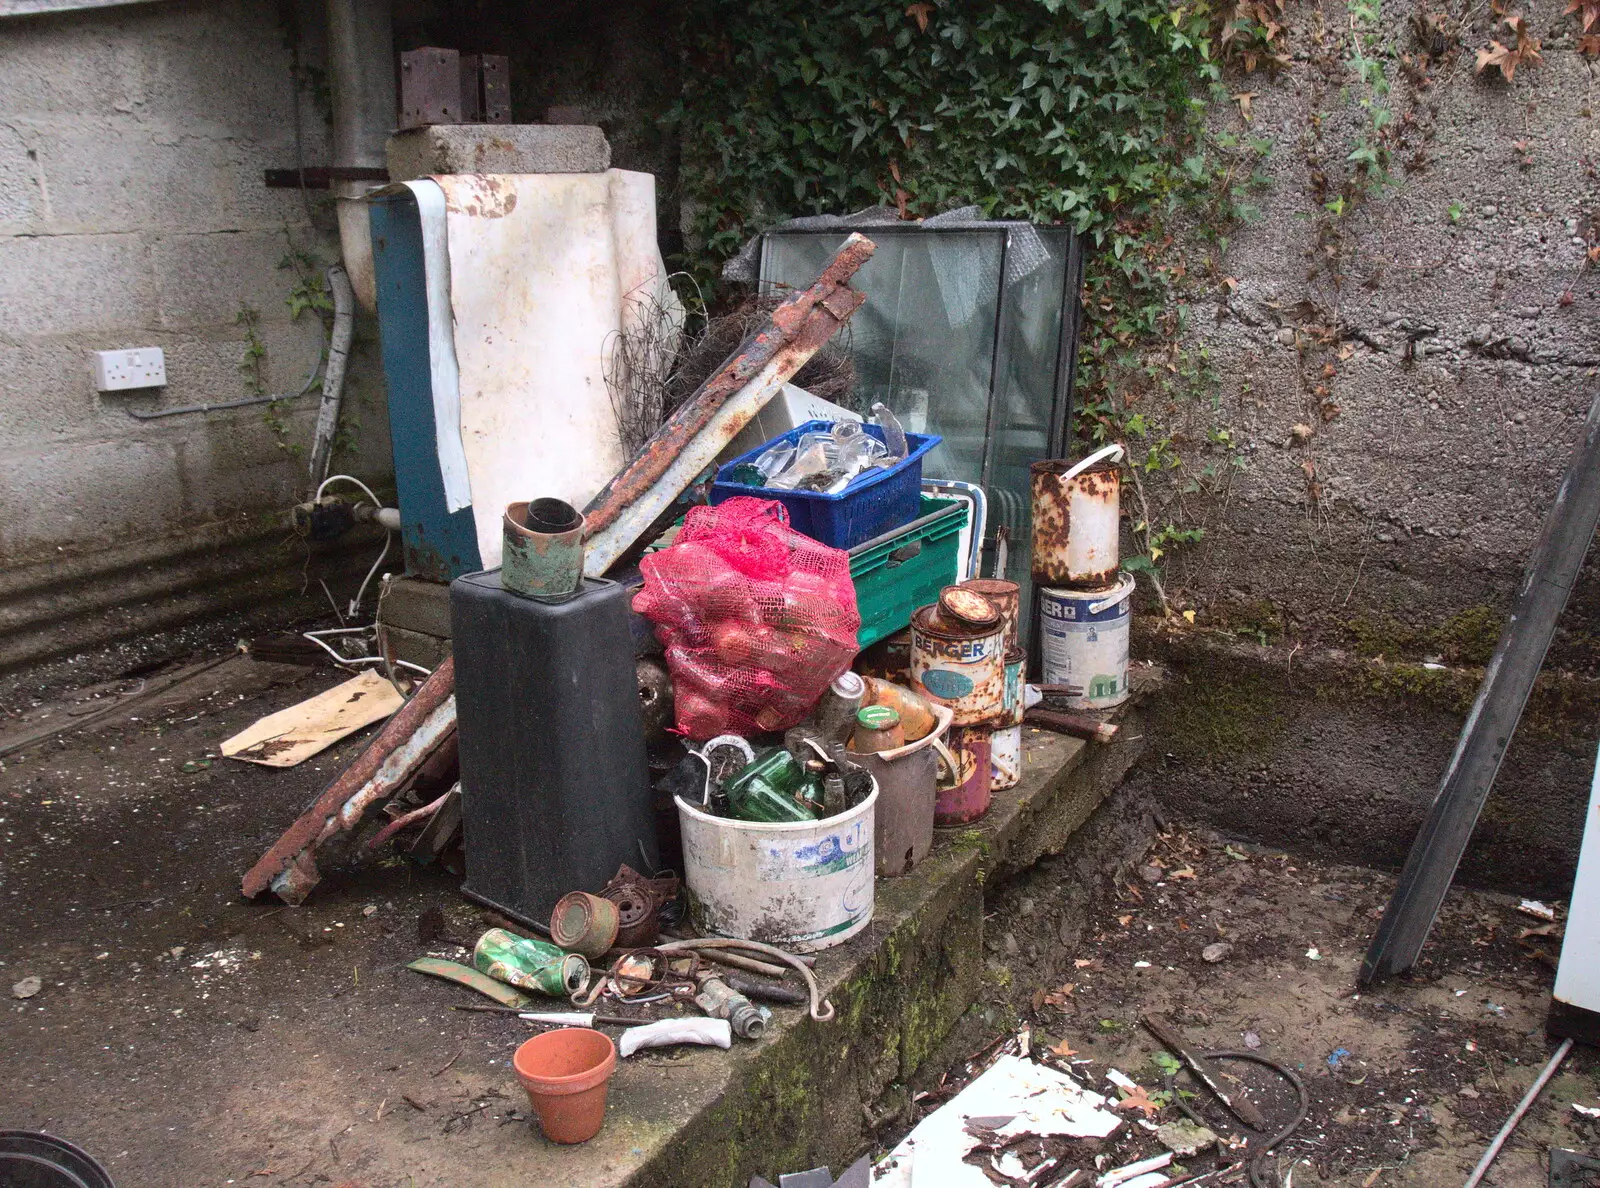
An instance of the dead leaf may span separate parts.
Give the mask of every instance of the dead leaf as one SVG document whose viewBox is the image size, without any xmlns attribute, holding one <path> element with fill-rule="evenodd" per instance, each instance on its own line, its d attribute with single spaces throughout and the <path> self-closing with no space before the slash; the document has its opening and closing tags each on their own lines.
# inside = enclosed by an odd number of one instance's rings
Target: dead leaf
<svg viewBox="0 0 1600 1188">
<path fill-rule="evenodd" d="M 927 32 L 930 16 L 934 10 L 934 5 L 926 2 L 917 2 L 907 6 L 905 10 L 906 15 L 914 17 L 921 32 Z"/>
<path fill-rule="evenodd" d="M 1145 1089 L 1141 1086 L 1135 1086 L 1134 1090 L 1126 1095 L 1114 1108 L 1118 1110 L 1127 1110 L 1138 1109 L 1148 1118 L 1159 1112 L 1161 1107 L 1156 1103 L 1150 1100 Z"/>
<path fill-rule="evenodd" d="M 1121 927 L 1126 927 L 1130 924 L 1133 917 L 1130 913 L 1126 915 L 1117 916 L 1117 921 Z"/>
<path fill-rule="evenodd" d="M 1060 1007 L 1065 1005 L 1075 989 L 1075 984 L 1062 984 L 1057 990 L 1045 994 L 1043 1000 L 1045 1004 Z"/>
<path fill-rule="evenodd" d="M 1174 880 L 1183 879 L 1188 879 L 1192 880 L 1197 878 L 1195 871 L 1189 867 L 1185 867 L 1178 870 L 1170 872 L 1167 877 Z"/>
<path fill-rule="evenodd" d="M 1540 40 L 1529 31 L 1525 18 L 1518 13 L 1505 18 L 1504 24 L 1514 33 L 1514 49 L 1492 39 L 1488 48 L 1477 50 L 1475 70 L 1480 73 L 1489 68 L 1498 68 L 1507 82 L 1512 81 L 1518 66 L 1537 64 L 1542 60 Z"/>
<path fill-rule="evenodd" d="M 1251 105 L 1253 100 L 1260 93 L 1254 92 L 1242 92 L 1231 96 L 1238 106 L 1242 118 L 1248 122 L 1251 118 Z"/>
<path fill-rule="evenodd" d="M 1569 0 L 1564 15 L 1582 14 L 1582 30 L 1584 34 L 1588 34 L 1595 23 L 1600 20 L 1600 0 Z"/>
<path fill-rule="evenodd" d="M 1592 57 L 1600 56 L 1600 34 L 1593 34 L 1580 37 L 1577 47 L 1581 54 Z"/>
<path fill-rule="evenodd" d="M 1068 1040 L 1063 1039 L 1060 1043 L 1050 1048 L 1049 1051 L 1062 1059 L 1069 1059 L 1079 1054 L 1077 1050 L 1071 1048 Z"/>
</svg>

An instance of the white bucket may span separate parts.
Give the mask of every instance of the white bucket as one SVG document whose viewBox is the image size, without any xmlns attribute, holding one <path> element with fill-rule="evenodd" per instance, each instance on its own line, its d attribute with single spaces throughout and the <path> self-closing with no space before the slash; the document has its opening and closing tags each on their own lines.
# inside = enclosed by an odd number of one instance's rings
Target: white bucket
<svg viewBox="0 0 1600 1188">
<path fill-rule="evenodd" d="M 1128 698 L 1129 635 L 1131 620 L 1131 596 L 1135 585 L 1133 577 L 1124 574 L 1118 584 L 1097 590 L 1078 590 L 1049 587 L 1039 589 L 1042 632 L 1041 658 L 1045 684 L 1070 684 L 1083 690 L 1068 701 L 1073 708 L 1104 709 L 1120 704 Z"/>
<path fill-rule="evenodd" d="M 811 952 L 841 944 L 868 926 L 874 911 L 874 828 L 878 787 L 875 779 L 871 794 L 859 806 L 824 821 L 784 823 L 750 822 L 709 815 L 678 797 L 686 882 L 691 898 L 693 923 L 702 934 L 766 942 L 796 952 Z"/>
</svg>

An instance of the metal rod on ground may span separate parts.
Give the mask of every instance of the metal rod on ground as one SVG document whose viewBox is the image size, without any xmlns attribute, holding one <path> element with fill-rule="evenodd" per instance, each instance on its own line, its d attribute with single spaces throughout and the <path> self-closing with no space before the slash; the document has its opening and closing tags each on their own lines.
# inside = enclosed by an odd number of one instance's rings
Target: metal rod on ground
<svg viewBox="0 0 1600 1188">
<path fill-rule="evenodd" d="M 1506 1141 L 1569 1053 L 1573 1045 L 1573 1039 L 1567 1037 L 1557 1050 L 1501 1129 L 1497 1134 L 1465 1183 L 1462 1188 L 1475 1188 L 1486 1173 Z"/>
<path fill-rule="evenodd" d="M 1194 1074 L 1240 1121 L 1253 1130 L 1264 1131 L 1268 1126 L 1259 1109 L 1245 1096 L 1243 1088 L 1231 1091 L 1225 1089 L 1222 1084 L 1221 1075 L 1214 1065 L 1189 1046 L 1172 1022 L 1161 1014 L 1150 1014 L 1143 1017 L 1143 1024 L 1160 1042 L 1187 1065 Z"/>
<path fill-rule="evenodd" d="M 1086 716 L 1045 709 L 1036 708 L 1027 712 L 1024 719 L 1026 724 L 1069 736 L 1104 744 L 1113 742 L 1119 729 L 1116 724 L 1105 722 Z"/>
<path fill-rule="evenodd" d="M 701 953 L 702 958 L 726 966 L 769 977 L 782 978 L 787 971 L 785 967 L 738 954 L 708 950 Z"/>
<path fill-rule="evenodd" d="M 1589 411 L 1584 433 L 1550 506 L 1508 619 L 1432 805 L 1408 855 L 1396 889 L 1366 955 L 1359 977 L 1362 984 L 1406 970 L 1415 964 L 1445 896 L 1521 716 L 1600 517 L 1600 400 L 1598 396 Z"/>
</svg>

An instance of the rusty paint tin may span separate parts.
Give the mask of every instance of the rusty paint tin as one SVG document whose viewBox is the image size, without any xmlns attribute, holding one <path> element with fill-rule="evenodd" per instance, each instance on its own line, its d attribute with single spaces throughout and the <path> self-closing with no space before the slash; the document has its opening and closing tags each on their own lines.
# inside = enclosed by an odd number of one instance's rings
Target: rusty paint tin
<svg viewBox="0 0 1600 1188">
<path fill-rule="evenodd" d="M 998 615 L 991 626 L 980 628 L 952 628 L 947 625 L 934 605 L 921 608 L 913 616 L 910 672 L 913 690 L 946 705 L 953 711 L 955 725 L 963 726 L 992 721 L 1003 709 L 1005 643 Z"/>
<path fill-rule="evenodd" d="M 940 786 L 935 797 L 934 816 L 936 825 L 945 826 L 968 823 L 979 819 L 988 811 L 992 798 L 992 769 L 990 731 L 986 726 L 953 727 L 946 733 L 946 745 L 956 767 L 951 780 Z"/>
<path fill-rule="evenodd" d="M 563 896 L 553 908 L 550 923 L 551 941 L 565 951 L 580 953 L 590 959 L 599 959 L 616 943 L 620 925 L 619 905 L 612 900 L 578 890 Z"/>
<path fill-rule="evenodd" d="M 1021 725 L 1025 714 L 1023 676 L 1027 653 L 1019 647 L 1013 647 L 1007 651 L 1005 658 L 1005 671 L 1002 707 L 999 725 Z"/>
<path fill-rule="evenodd" d="M 945 627 L 951 630 L 977 630 L 991 628 L 999 623 L 1001 617 L 999 608 L 980 593 L 962 585 L 953 585 L 942 588 L 938 601 L 939 617 Z"/>
<path fill-rule="evenodd" d="M 1115 581 L 1119 566 L 1120 474 L 1122 447 L 1113 444 L 1074 464 L 1064 460 L 1044 460 L 1031 465 L 1032 515 L 1032 577 L 1037 584 L 1060 587 L 1102 587 Z"/>
<path fill-rule="evenodd" d="M 995 728 L 990 735 L 991 769 L 991 790 L 998 791 L 1014 787 L 1021 781 L 1023 764 L 1022 725 L 1018 724 Z"/>
<path fill-rule="evenodd" d="M 988 600 L 1000 613 L 1007 652 L 1019 646 L 1019 632 L 1018 619 L 1020 604 L 1020 587 L 1018 583 L 997 579 L 974 578 L 960 584 L 962 588 L 976 592 Z"/>
<path fill-rule="evenodd" d="M 509 503 L 503 521 L 503 540 L 501 582 L 504 588 L 520 595 L 542 601 L 562 601 L 572 596 L 580 586 L 583 568 L 585 519 L 572 506 L 554 498 Z"/>
</svg>

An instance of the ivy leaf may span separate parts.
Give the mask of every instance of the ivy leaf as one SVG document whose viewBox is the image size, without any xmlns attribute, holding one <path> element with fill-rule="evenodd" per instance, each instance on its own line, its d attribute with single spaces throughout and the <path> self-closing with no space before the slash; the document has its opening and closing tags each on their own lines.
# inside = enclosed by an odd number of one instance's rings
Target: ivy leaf
<svg viewBox="0 0 1600 1188">
<path fill-rule="evenodd" d="M 921 1 L 908 5 L 905 10 L 906 15 L 913 17 L 916 21 L 920 32 L 926 32 L 929 24 L 929 18 L 934 10 L 933 4 Z"/>
</svg>

